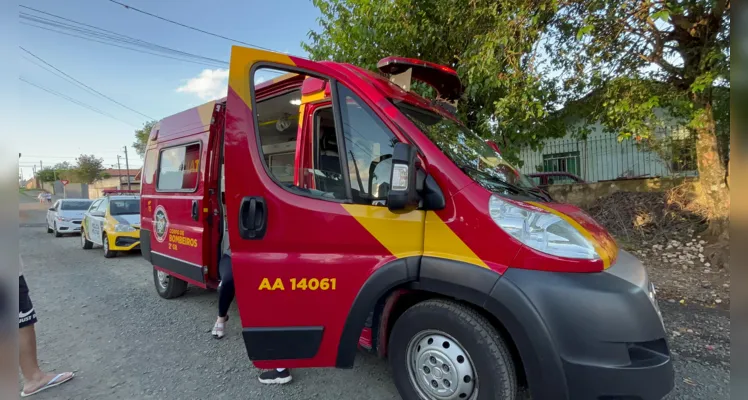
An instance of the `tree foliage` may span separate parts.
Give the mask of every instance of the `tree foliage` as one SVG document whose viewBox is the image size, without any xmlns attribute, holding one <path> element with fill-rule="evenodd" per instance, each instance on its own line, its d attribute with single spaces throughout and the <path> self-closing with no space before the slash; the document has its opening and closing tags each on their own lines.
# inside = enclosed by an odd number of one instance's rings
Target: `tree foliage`
<svg viewBox="0 0 748 400">
<path fill-rule="evenodd" d="M 76 159 L 77 163 L 75 167 L 75 174 L 80 182 L 90 184 L 97 180 L 106 178 L 109 176 L 105 171 L 102 158 L 98 158 L 94 155 L 88 155 L 82 154 Z"/>
<path fill-rule="evenodd" d="M 36 172 L 36 178 L 44 182 L 51 182 L 65 179 L 73 181 L 77 179 L 76 169 L 72 164 L 66 161 L 55 164 L 53 167 L 46 167 Z"/>
<path fill-rule="evenodd" d="M 605 128 L 628 137 L 651 137 L 661 121 L 654 112 L 659 109 L 667 110 L 671 116 L 684 120 L 695 138 L 699 175 L 704 191 L 700 197 L 708 210 L 707 216 L 711 222 L 726 221 L 729 208 L 729 193 L 726 180 L 725 152 L 719 145 L 718 130 L 729 118 L 729 102 L 725 101 L 725 91 L 729 96 L 730 62 L 730 0 L 570 0 L 559 3 L 558 11 L 542 41 L 558 80 L 556 90 L 564 101 L 594 99 L 576 110 L 586 119 L 601 122 Z M 723 232 L 725 224 L 712 225 L 714 234 Z"/>
<path fill-rule="evenodd" d="M 135 142 L 133 143 L 133 147 L 141 158 L 144 157 L 148 139 L 150 135 L 152 128 L 156 125 L 158 121 L 152 120 L 144 123 L 142 128 L 135 130 Z"/>
<path fill-rule="evenodd" d="M 524 145 L 537 146 L 543 138 L 565 133 L 552 124 L 540 123 L 553 109 L 555 94 L 541 78 L 536 68 L 537 44 L 544 26 L 555 14 L 554 0 L 523 1 L 519 0 L 395 0 L 389 1 L 367 0 L 312 0 L 323 16 L 319 19 L 321 30 L 309 32 L 309 41 L 301 46 L 316 60 L 332 59 L 375 70 L 377 61 L 387 56 L 413 57 L 452 67 L 457 71 L 465 87 L 465 96 L 459 102 L 458 111 L 463 121 L 481 136 L 495 140 L 509 157 L 516 161 L 516 151 Z"/>
</svg>

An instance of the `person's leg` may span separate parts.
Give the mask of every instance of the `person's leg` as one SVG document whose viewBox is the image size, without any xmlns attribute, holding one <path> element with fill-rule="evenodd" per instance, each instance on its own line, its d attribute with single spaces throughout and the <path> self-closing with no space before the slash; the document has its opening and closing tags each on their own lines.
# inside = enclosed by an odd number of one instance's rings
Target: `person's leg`
<svg viewBox="0 0 748 400">
<path fill-rule="evenodd" d="M 227 255 L 224 255 L 219 264 L 219 270 L 221 277 L 221 283 L 219 287 L 219 308 L 218 317 L 225 320 L 229 308 L 235 297 L 235 288 L 234 284 L 231 257 Z"/>
<path fill-rule="evenodd" d="M 221 282 L 218 289 L 219 300 L 218 305 L 218 316 L 211 334 L 220 340 L 224 335 L 224 331 L 225 323 L 228 318 L 228 310 L 235 296 L 235 290 L 230 256 L 224 255 L 219 263 L 219 271 L 221 279 Z"/>
<path fill-rule="evenodd" d="M 28 289 L 24 277 L 19 277 L 19 284 L 19 364 L 24 381 L 23 392 L 25 394 L 33 393 L 48 386 L 55 386 L 72 379 L 74 373 L 68 372 L 59 374 L 49 373 L 45 373 L 40 369 L 38 365 L 36 337 L 34 325 L 37 321 L 36 315 L 28 293 Z"/>
<path fill-rule="evenodd" d="M 259 381 L 264 384 L 284 384 L 288 383 L 292 381 L 292 377 L 289 370 L 285 368 L 279 368 L 272 370 L 266 371 L 260 374 Z"/>
</svg>

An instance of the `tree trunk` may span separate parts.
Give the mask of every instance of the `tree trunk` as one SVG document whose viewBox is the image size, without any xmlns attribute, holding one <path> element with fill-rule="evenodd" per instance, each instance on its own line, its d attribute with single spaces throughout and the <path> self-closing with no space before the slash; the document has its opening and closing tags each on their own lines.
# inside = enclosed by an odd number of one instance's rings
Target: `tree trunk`
<svg viewBox="0 0 748 400">
<path fill-rule="evenodd" d="M 696 151 L 701 192 L 697 194 L 697 200 L 701 205 L 709 224 L 708 230 L 709 234 L 722 239 L 729 238 L 728 228 L 730 200 L 729 189 L 726 180 L 726 169 L 720 159 L 716 134 L 716 128 L 711 101 L 707 100 L 702 108 L 697 114 L 692 124 L 697 135 Z"/>
</svg>

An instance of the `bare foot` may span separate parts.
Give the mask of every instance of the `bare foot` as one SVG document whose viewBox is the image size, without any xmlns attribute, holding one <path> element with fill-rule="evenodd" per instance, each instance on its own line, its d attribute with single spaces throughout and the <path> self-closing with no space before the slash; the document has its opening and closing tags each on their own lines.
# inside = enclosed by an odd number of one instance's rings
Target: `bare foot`
<svg viewBox="0 0 748 400">
<path fill-rule="evenodd" d="M 57 386 L 70 380 L 75 376 L 72 372 L 65 372 L 61 373 L 51 373 L 41 374 L 28 382 L 24 382 L 22 397 L 24 397 L 52 387 Z"/>
</svg>

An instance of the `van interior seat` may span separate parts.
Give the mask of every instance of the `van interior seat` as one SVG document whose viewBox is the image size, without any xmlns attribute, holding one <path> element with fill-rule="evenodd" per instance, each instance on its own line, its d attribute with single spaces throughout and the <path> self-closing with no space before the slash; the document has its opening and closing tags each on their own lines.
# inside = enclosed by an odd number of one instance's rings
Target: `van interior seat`
<svg viewBox="0 0 748 400">
<path fill-rule="evenodd" d="M 320 190 L 333 193 L 335 197 L 341 199 L 345 198 L 345 188 L 342 176 L 340 162 L 340 157 L 338 150 L 336 133 L 334 128 L 322 127 L 321 131 L 319 147 L 319 170 L 323 172 L 325 177 L 318 177 Z"/>
</svg>

